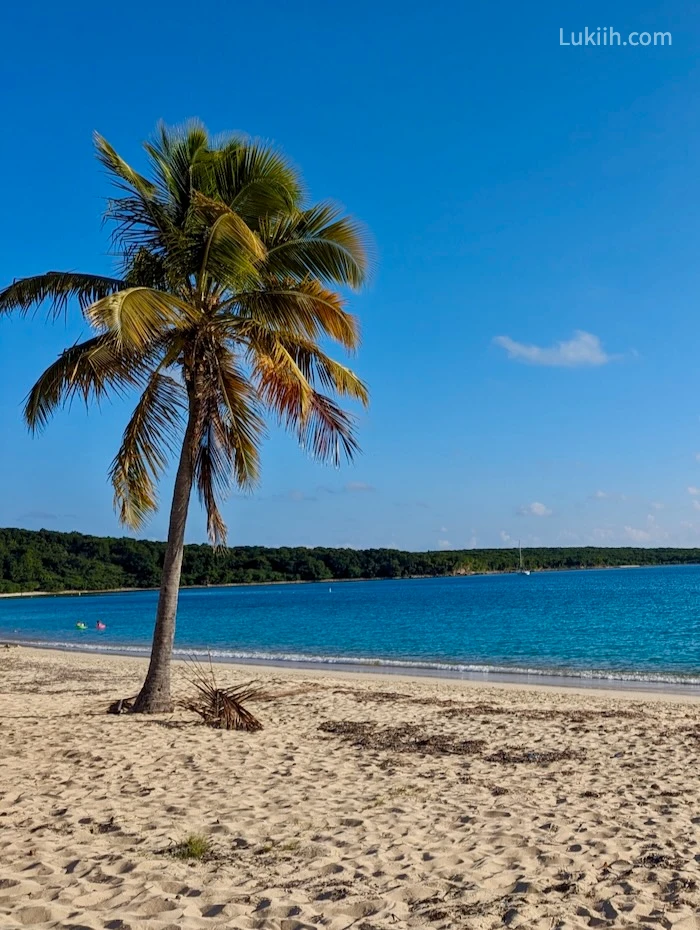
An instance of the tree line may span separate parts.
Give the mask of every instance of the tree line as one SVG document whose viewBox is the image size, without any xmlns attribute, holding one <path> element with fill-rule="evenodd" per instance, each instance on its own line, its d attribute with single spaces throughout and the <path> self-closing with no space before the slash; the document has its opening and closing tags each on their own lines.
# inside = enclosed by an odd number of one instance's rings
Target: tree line
<svg viewBox="0 0 700 930">
<path fill-rule="evenodd" d="M 243 546 L 215 549 L 208 545 L 193 544 L 185 546 L 182 576 L 182 586 L 252 583 L 429 577 L 479 573 L 518 571 L 518 555 L 515 549 L 481 549 L 413 552 L 390 549 L 369 549 Z M 165 547 L 165 542 L 96 536 L 42 530 L 0 529 L 0 593 L 82 591 L 96 591 L 123 588 L 153 588 L 159 586 Z M 700 549 L 567 547 L 563 548 L 532 548 L 523 551 L 524 565 L 532 571 L 700 563 Z"/>
</svg>

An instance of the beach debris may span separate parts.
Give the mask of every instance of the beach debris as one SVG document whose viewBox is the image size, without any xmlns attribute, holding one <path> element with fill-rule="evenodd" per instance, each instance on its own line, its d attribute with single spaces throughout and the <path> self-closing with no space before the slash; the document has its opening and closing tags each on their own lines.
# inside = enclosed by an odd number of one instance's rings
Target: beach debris
<svg viewBox="0 0 700 930">
<path fill-rule="evenodd" d="M 195 695 L 178 701 L 178 706 L 198 715 L 206 725 L 220 729 L 254 732 L 263 729 L 263 724 L 243 705 L 250 701 L 262 699 L 267 693 L 253 682 L 226 688 L 220 688 L 217 683 L 211 659 L 208 667 L 203 666 L 197 659 L 191 659 L 187 673 L 183 673 L 183 677 L 195 690 Z"/>
<path fill-rule="evenodd" d="M 547 765 L 559 761 L 581 761 L 585 756 L 584 751 L 571 749 L 553 750 L 534 750 L 523 747 L 503 747 L 486 757 L 484 761 L 497 762 L 503 764 L 532 764 Z"/>
<path fill-rule="evenodd" d="M 664 853 L 649 850 L 645 852 L 636 859 L 633 864 L 634 867 L 649 869 L 668 869 L 678 871 L 683 869 L 686 863 L 682 858 Z"/>
<path fill-rule="evenodd" d="M 110 704 L 107 710 L 107 714 L 113 714 L 117 715 L 130 712 L 136 699 L 136 695 L 130 698 L 123 698 L 115 701 Z"/>
<path fill-rule="evenodd" d="M 340 737 L 358 748 L 406 753 L 417 753 L 429 755 L 472 755 L 481 752 L 486 744 L 484 740 L 469 740 L 459 739 L 443 734 L 426 734 L 422 726 L 411 724 L 404 724 L 378 729 L 376 723 L 369 721 L 359 722 L 330 720 L 319 724 L 319 731 Z"/>
<path fill-rule="evenodd" d="M 636 711 L 623 709 L 609 710 L 596 710 L 577 708 L 534 708 L 518 706 L 501 706 L 482 702 L 473 704 L 461 704 L 447 708 L 443 714 L 449 718 L 497 715 L 517 716 L 524 719 L 537 720 L 553 720 L 560 719 L 570 723 L 581 723 L 614 718 L 637 719 L 644 716 Z"/>
</svg>

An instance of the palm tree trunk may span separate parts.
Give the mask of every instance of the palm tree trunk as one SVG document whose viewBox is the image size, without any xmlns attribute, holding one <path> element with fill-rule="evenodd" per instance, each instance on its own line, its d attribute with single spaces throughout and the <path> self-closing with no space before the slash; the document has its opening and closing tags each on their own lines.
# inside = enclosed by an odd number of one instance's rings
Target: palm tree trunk
<svg viewBox="0 0 700 930">
<path fill-rule="evenodd" d="M 172 711 L 173 707 L 171 695 L 170 676 L 184 547 L 184 537 L 194 473 L 197 442 L 196 418 L 191 406 L 173 492 L 167 543 L 165 553 L 149 668 L 145 681 L 133 707 L 133 712 L 150 713 L 164 713 Z"/>
</svg>

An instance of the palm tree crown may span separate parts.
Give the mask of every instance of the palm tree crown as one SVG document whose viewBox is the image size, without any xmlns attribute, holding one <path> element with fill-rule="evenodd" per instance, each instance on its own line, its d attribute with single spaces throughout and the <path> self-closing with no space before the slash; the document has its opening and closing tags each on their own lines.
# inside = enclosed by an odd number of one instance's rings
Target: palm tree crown
<svg viewBox="0 0 700 930">
<path fill-rule="evenodd" d="M 343 454 L 350 459 L 357 448 L 352 421 L 331 394 L 367 402 L 367 389 L 351 370 L 323 353 L 318 342 L 326 337 L 353 351 L 359 344 L 358 324 L 332 286 L 360 286 L 367 273 L 367 252 L 360 227 L 329 204 L 306 206 L 298 174 L 282 157 L 267 147 L 235 137 L 213 145 L 203 127 L 192 123 L 183 130 L 160 129 L 157 139 L 145 146 L 152 173 L 148 179 L 131 168 L 101 136 L 96 136 L 97 155 L 120 189 L 105 214 L 113 222 L 119 268 L 116 277 L 54 272 L 16 281 L 0 293 L 0 311 L 27 310 L 48 300 L 52 317 L 62 314 L 69 300 L 76 298 L 94 336 L 67 349 L 44 373 L 29 393 L 24 414 L 31 429 L 42 428 L 55 408 L 78 394 L 87 402 L 108 392 L 138 389 L 140 396 L 111 469 L 116 505 L 122 523 L 137 530 L 157 506 L 155 485 L 187 421 L 196 437 L 195 484 L 207 513 L 211 542 L 224 543 L 226 531 L 218 504 L 232 480 L 242 487 L 252 487 L 259 475 L 259 448 L 266 411 L 280 419 L 316 457 L 337 463 Z"/>
</svg>

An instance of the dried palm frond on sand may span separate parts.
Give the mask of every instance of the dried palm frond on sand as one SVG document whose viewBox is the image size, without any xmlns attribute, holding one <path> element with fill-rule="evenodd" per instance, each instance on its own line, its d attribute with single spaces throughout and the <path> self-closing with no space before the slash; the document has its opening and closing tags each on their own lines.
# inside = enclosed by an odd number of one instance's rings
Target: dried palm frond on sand
<svg viewBox="0 0 700 930">
<path fill-rule="evenodd" d="M 188 661 L 188 670 L 182 673 L 184 678 L 195 690 L 194 696 L 177 701 L 180 707 L 198 714 L 205 724 L 216 728 L 242 730 L 250 732 L 262 730 L 262 723 L 243 705 L 249 701 L 265 699 L 267 695 L 263 688 L 256 686 L 254 682 L 227 688 L 220 688 L 217 684 L 211 659 L 208 668 L 195 659 Z"/>
</svg>

